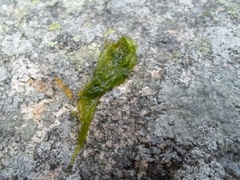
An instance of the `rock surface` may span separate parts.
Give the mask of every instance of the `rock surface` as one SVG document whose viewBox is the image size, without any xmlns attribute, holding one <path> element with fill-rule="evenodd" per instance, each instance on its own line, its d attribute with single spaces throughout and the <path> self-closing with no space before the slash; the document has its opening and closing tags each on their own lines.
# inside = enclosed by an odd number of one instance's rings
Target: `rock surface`
<svg viewBox="0 0 240 180">
<path fill-rule="evenodd" d="M 197 1 L 189 0 L 170 1 L 164 0 L 88 0 L 47 0 L 0 0 L 0 176 L 0 180 L 15 179 L 132 179 L 240 179 L 240 20 L 240 2 L 235 0 L 201 0 Z M 137 41 L 139 62 L 131 76 L 124 84 L 114 89 L 102 97 L 94 117 L 86 144 L 71 171 L 67 167 L 76 143 L 78 123 L 70 113 L 74 105 L 59 88 L 53 79 L 58 75 L 76 94 L 91 76 L 105 39 L 117 40 L 121 35 L 126 35 Z"/>
</svg>

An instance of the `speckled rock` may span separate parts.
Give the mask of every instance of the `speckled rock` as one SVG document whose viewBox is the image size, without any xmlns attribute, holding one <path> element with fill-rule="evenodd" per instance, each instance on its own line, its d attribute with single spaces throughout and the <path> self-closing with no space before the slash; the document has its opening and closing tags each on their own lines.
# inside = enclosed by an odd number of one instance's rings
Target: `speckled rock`
<svg viewBox="0 0 240 180">
<path fill-rule="evenodd" d="M 1 0 L 0 5 L 0 179 L 66 179 L 70 180 L 123 179 L 144 179 L 148 180 L 165 179 L 240 179 L 240 12 L 240 2 L 235 0 L 201 0 L 197 1 L 189 0 L 170 1 L 162 0 L 108 0 L 82 0 L 78 1 L 70 0 Z M 98 57 L 106 40 L 116 40 L 125 34 L 135 40 L 138 45 L 137 57 L 139 61 L 134 71 L 125 83 L 109 92 L 101 98 L 94 117 L 86 143 L 72 169 L 67 168 L 76 144 L 78 123 L 71 114 L 75 103 L 70 101 L 53 80 L 56 75 L 76 94 L 91 77 Z"/>
</svg>

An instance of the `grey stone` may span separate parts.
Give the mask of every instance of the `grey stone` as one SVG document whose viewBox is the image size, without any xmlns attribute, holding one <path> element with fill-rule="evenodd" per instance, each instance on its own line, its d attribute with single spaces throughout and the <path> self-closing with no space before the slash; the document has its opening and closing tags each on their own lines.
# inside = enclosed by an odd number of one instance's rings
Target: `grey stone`
<svg viewBox="0 0 240 180">
<path fill-rule="evenodd" d="M 108 1 L 100 0 L 82 1 L 64 0 L 36 0 L 28 1 L 18 0 L 12 1 L 0 0 L 0 179 L 66 179 L 70 180 L 87 179 L 204 179 L 240 179 L 240 54 L 240 33 L 239 29 L 240 15 L 240 1 L 205 1 L 182 0 L 176 1 L 153 0 L 149 1 L 137 0 Z M 68 167 L 70 159 L 76 145 L 79 124 L 71 114 L 74 108 L 77 93 L 91 77 L 99 55 L 106 40 L 116 40 L 123 35 L 130 36 L 138 45 L 138 64 L 129 78 L 125 83 L 109 92 L 100 99 L 86 142 L 71 170 Z M 74 92 L 75 100 L 71 102 L 53 79 L 57 76 Z"/>
<path fill-rule="evenodd" d="M 6 80 L 7 78 L 7 71 L 2 67 L 0 67 L 0 82 Z"/>
</svg>

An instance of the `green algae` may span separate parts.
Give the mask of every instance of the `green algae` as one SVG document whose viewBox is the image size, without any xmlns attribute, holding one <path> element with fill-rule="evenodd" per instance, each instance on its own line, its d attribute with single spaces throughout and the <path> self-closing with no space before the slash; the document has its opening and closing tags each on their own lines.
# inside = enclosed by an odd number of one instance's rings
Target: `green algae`
<svg viewBox="0 0 240 180">
<path fill-rule="evenodd" d="M 61 25 L 57 22 L 52 22 L 49 26 L 49 30 L 52 31 L 56 31 L 61 29 Z"/>
<path fill-rule="evenodd" d="M 239 4 L 235 3 L 232 1 L 223 0 L 219 0 L 219 3 L 223 4 L 226 8 L 228 14 L 234 18 L 238 18 L 238 19 L 240 18 L 239 9 Z"/>
<path fill-rule="evenodd" d="M 212 54 L 212 45 L 210 39 L 206 38 L 201 38 L 196 42 L 196 46 L 198 50 L 203 54 L 201 55 L 208 56 Z"/>
<path fill-rule="evenodd" d="M 57 43 L 56 41 L 49 41 L 48 44 L 50 47 L 53 47 L 58 44 Z"/>
<path fill-rule="evenodd" d="M 113 42 L 106 45 L 101 53 L 95 70 L 92 78 L 86 85 L 78 94 L 77 109 L 77 114 L 78 118 L 81 123 L 81 127 L 79 131 L 77 145 L 73 154 L 70 162 L 70 166 L 72 166 L 79 152 L 83 146 L 85 142 L 88 133 L 89 127 L 95 111 L 99 99 L 108 91 L 115 87 L 124 82 L 124 81 L 132 71 L 134 67 L 137 63 L 136 51 L 137 47 L 136 43 L 131 39 L 127 37 L 121 37 L 117 42 Z"/>
<path fill-rule="evenodd" d="M 106 37 L 112 34 L 115 34 L 116 32 L 117 31 L 113 29 L 109 29 L 104 33 L 104 37 Z"/>
</svg>

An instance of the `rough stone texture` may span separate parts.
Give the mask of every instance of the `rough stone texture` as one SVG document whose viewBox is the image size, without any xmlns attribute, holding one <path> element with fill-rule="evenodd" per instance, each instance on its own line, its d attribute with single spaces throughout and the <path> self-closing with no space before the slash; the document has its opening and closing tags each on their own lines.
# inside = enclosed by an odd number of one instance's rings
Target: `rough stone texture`
<svg viewBox="0 0 240 180">
<path fill-rule="evenodd" d="M 165 0 L 78 0 L 0 0 L 0 151 L 0 179 L 67 179 L 71 180 L 86 179 L 190 179 L 240 179 L 240 24 L 240 2 L 236 0 L 178 0 L 169 1 Z M 121 35 L 126 35 L 134 39 L 139 46 L 138 53 L 139 62 L 131 76 L 125 83 L 105 95 L 99 104 L 92 123 L 87 142 L 71 171 L 67 167 L 76 143 L 77 133 L 77 121 L 70 115 L 74 102 L 70 102 L 54 81 L 55 76 L 60 77 L 76 94 L 91 76 L 105 39 L 117 40 Z"/>
</svg>

